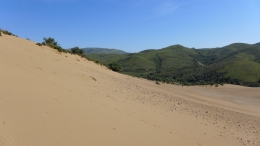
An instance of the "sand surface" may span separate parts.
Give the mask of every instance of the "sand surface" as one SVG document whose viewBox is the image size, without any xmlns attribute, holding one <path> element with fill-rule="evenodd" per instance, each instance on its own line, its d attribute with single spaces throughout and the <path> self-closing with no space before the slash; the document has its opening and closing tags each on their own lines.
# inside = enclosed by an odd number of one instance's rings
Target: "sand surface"
<svg viewBox="0 0 260 146">
<path fill-rule="evenodd" d="M 157 85 L 153 82 L 124 75 L 111 71 L 102 66 L 75 55 L 60 53 L 53 49 L 42 46 L 38 46 L 33 42 L 16 37 L 3 35 L 0 39 L 0 146 L 175 146 L 236 146 L 249 145 L 255 146 L 260 145 L 260 88 L 252 88 L 230 85 L 221 86 L 217 88 L 206 86 L 183 87 L 175 85 Z"/>
</svg>

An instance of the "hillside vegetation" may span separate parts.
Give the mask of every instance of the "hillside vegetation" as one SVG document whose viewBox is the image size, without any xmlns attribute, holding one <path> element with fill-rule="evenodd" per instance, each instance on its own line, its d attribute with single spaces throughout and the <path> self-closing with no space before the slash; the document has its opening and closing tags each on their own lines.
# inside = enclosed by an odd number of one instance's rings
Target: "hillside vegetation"
<svg viewBox="0 0 260 146">
<path fill-rule="evenodd" d="M 127 53 L 121 50 L 114 49 L 102 48 L 81 48 L 84 52 L 86 54 L 125 54 Z"/>
<path fill-rule="evenodd" d="M 253 45 L 241 43 L 236 43 L 221 48 L 195 49 L 188 48 L 180 45 L 175 45 L 157 50 L 147 50 L 131 54 L 91 54 L 87 55 L 90 59 L 96 60 L 105 65 L 117 61 L 122 65 L 121 73 L 157 81 L 187 85 L 215 85 L 228 83 L 254 87 L 256 86 L 260 86 L 260 43 L 254 44 Z"/>
</svg>

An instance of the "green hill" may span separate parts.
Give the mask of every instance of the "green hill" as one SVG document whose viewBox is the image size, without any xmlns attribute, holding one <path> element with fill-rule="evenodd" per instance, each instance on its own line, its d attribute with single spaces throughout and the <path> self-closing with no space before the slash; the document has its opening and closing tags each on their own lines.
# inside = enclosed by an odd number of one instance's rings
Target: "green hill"
<svg viewBox="0 0 260 146">
<path fill-rule="evenodd" d="M 259 43 L 253 45 L 240 43 L 236 43 L 221 48 L 203 49 L 192 49 L 179 45 L 175 45 L 157 50 L 147 50 L 131 54 L 122 54 L 118 55 L 104 54 L 87 55 L 90 59 L 97 60 L 104 65 L 116 61 L 122 64 L 123 68 L 122 73 L 145 78 L 152 80 L 160 81 L 170 83 L 179 83 L 187 85 L 222 84 L 226 83 L 243 85 L 248 86 L 260 86 L 260 47 Z"/>
<path fill-rule="evenodd" d="M 125 54 L 127 53 L 121 50 L 114 49 L 102 48 L 81 48 L 84 52 L 86 54 Z"/>
</svg>

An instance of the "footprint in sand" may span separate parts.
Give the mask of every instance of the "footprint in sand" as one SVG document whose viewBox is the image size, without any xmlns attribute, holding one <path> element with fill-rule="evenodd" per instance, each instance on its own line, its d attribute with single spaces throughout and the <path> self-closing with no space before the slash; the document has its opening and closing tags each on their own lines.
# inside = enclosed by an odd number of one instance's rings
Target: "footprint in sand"
<svg viewBox="0 0 260 146">
<path fill-rule="evenodd" d="M 147 124 L 147 122 L 143 120 L 140 120 L 143 122 Z"/>
<path fill-rule="evenodd" d="M 93 76 L 88 76 L 89 79 L 95 81 L 97 81 L 96 78 L 92 77 Z"/>
</svg>

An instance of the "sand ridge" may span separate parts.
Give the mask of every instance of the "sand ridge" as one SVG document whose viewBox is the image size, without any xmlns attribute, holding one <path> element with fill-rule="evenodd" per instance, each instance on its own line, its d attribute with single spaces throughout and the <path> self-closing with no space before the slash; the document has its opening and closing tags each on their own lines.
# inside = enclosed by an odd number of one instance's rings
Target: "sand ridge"
<svg viewBox="0 0 260 146">
<path fill-rule="evenodd" d="M 164 84 L 158 85 L 153 82 L 116 73 L 102 66 L 75 55 L 60 53 L 50 48 L 43 46 L 37 46 L 34 42 L 11 36 L 3 35 L 0 39 L 0 120 L 0 145 L 6 146 L 65 145 L 98 145 L 110 146 L 119 145 L 130 146 L 187 145 L 231 145 L 260 145 L 260 134 L 259 93 L 260 89 L 229 85 L 225 85 L 217 88 L 213 87 L 185 87 Z"/>
</svg>

